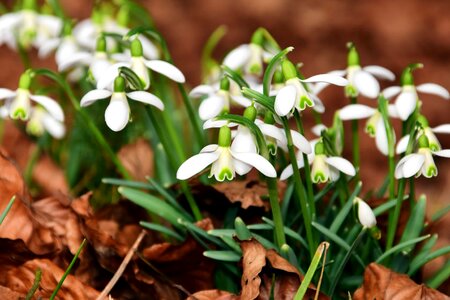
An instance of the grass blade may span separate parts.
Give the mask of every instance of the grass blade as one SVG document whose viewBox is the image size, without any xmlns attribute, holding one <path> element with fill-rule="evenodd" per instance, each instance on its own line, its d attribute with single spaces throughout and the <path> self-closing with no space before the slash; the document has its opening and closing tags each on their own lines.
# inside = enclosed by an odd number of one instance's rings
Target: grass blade
<svg viewBox="0 0 450 300">
<path fill-rule="evenodd" d="M 407 241 L 399 244 L 391 248 L 382 255 L 376 260 L 376 263 L 380 263 L 385 259 L 391 255 L 396 253 L 411 245 L 416 244 L 430 237 L 430 235 L 426 235 L 424 236 Z"/>
<path fill-rule="evenodd" d="M 14 203 L 16 196 L 15 198 L 15 194 L 10 200 L 6 207 L 0 216 L 0 226 L 6 217 L 11 208 Z"/>
<path fill-rule="evenodd" d="M 141 226 L 150 230 L 161 232 L 161 233 L 172 237 L 178 240 L 179 241 L 184 241 L 184 238 L 180 235 L 174 231 L 170 229 L 165 226 L 159 224 L 147 222 L 145 221 L 141 221 L 139 222 L 140 226 Z"/>
</svg>

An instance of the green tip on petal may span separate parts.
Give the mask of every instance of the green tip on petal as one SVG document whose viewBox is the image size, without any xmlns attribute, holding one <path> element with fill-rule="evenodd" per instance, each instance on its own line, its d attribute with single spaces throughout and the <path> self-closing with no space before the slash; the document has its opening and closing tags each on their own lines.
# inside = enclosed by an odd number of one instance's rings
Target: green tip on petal
<svg viewBox="0 0 450 300">
<path fill-rule="evenodd" d="M 229 81 L 228 77 L 225 76 L 221 79 L 220 84 L 220 89 L 225 91 L 229 91 L 230 87 L 230 79 Z"/>
<path fill-rule="evenodd" d="M 216 178 L 218 181 L 233 180 L 233 174 L 229 168 L 223 168 L 218 175 L 218 177 Z"/>
<path fill-rule="evenodd" d="M 16 110 L 12 112 L 11 117 L 11 118 L 16 120 L 19 119 L 24 121 L 28 119 L 28 115 L 27 111 L 23 108 L 17 108 Z"/>
<path fill-rule="evenodd" d="M 437 176 L 438 172 L 436 166 L 434 165 L 432 165 L 428 167 L 426 171 L 425 177 L 429 178 Z"/>
<path fill-rule="evenodd" d="M 324 173 L 322 172 L 316 172 L 312 178 L 313 183 L 324 183 L 328 180 L 327 179 Z"/>
<path fill-rule="evenodd" d="M 347 85 L 345 88 L 345 95 L 348 97 L 356 97 L 358 96 L 357 89 L 352 85 Z"/>
<path fill-rule="evenodd" d="M 307 109 L 305 108 L 307 107 L 312 107 L 314 106 L 314 102 L 308 97 L 304 95 L 302 95 L 300 99 L 299 108 L 301 110 Z"/>
<path fill-rule="evenodd" d="M 125 80 L 122 76 L 117 76 L 115 80 L 114 81 L 114 92 L 124 92 L 125 90 L 126 81 Z"/>
<path fill-rule="evenodd" d="M 315 148 L 314 150 L 316 155 L 324 155 L 325 153 L 325 149 L 324 145 L 322 141 L 316 143 Z"/>
<path fill-rule="evenodd" d="M 131 55 L 134 57 L 142 57 L 143 55 L 143 50 L 142 45 L 138 38 L 135 38 L 131 43 L 130 47 Z"/>
<path fill-rule="evenodd" d="M 428 137 L 424 134 L 421 134 L 418 140 L 419 149 L 420 148 L 429 148 L 429 141 Z"/>
<path fill-rule="evenodd" d="M 359 55 L 353 43 L 348 43 L 347 45 L 349 52 L 348 50 L 347 62 L 349 67 L 354 66 L 359 66 L 360 64 L 360 60 Z"/>
<path fill-rule="evenodd" d="M 374 137 L 376 136 L 376 129 L 372 124 L 368 124 L 365 129 L 365 132 L 369 134 L 369 136 Z"/>
<path fill-rule="evenodd" d="M 107 44 L 106 39 L 103 35 L 101 35 L 97 38 L 96 45 L 96 52 L 106 52 L 107 48 Z"/>
<path fill-rule="evenodd" d="M 273 143 L 267 143 L 267 147 L 270 154 L 274 156 L 277 154 L 277 145 Z"/>
<path fill-rule="evenodd" d="M 257 29 L 253 34 L 251 38 L 251 43 L 259 46 L 263 46 L 264 40 L 264 30 L 260 29 Z"/>
<path fill-rule="evenodd" d="M 250 66 L 249 70 L 251 74 L 259 74 L 262 70 L 262 68 L 261 64 L 257 64 L 255 63 Z"/>
<path fill-rule="evenodd" d="M 231 131 L 229 127 L 227 126 L 222 126 L 220 129 L 219 133 L 219 137 L 218 144 L 220 147 L 230 147 L 231 143 Z"/>
<path fill-rule="evenodd" d="M 292 62 L 287 59 L 283 60 L 283 61 L 281 65 L 283 75 L 286 80 L 287 80 L 298 77 L 297 76 L 297 70 L 295 66 Z"/>
<path fill-rule="evenodd" d="M 426 117 L 421 114 L 420 114 L 417 119 L 417 121 L 422 127 L 424 129 L 429 127 L 429 124 L 426 118 Z"/>
<path fill-rule="evenodd" d="M 249 120 L 253 122 L 255 121 L 257 114 L 257 112 L 256 108 L 252 105 L 248 107 L 244 110 L 244 112 L 243 116 Z"/>
</svg>

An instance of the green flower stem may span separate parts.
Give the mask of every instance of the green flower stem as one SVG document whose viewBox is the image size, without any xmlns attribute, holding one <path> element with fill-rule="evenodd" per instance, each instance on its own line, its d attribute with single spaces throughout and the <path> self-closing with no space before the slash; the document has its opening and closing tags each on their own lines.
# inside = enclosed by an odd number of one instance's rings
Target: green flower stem
<svg viewBox="0 0 450 300">
<path fill-rule="evenodd" d="M 169 157 L 169 160 L 175 172 L 179 167 L 182 161 L 180 157 L 176 157 L 176 152 L 172 151 L 172 144 L 163 130 L 158 121 L 151 108 L 147 108 L 148 115 L 153 125 L 158 136 L 160 141 Z M 199 208 L 186 181 L 180 181 L 180 185 L 183 192 L 186 198 L 194 216 L 197 221 L 202 220 L 203 218 Z"/>
<path fill-rule="evenodd" d="M 359 173 L 360 165 L 360 154 L 359 135 L 358 130 L 359 124 L 358 120 L 353 120 L 351 121 L 352 141 L 352 145 L 353 163 L 356 170 L 355 181 L 356 179 L 355 183 L 359 181 L 360 171 Z M 352 104 L 356 104 L 357 102 L 357 97 L 350 97 L 350 103 Z"/>
<path fill-rule="evenodd" d="M 311 223 L 311 213 L 310 209 L 309 204 L 306 198 L 306 193 L 303 185 L 301 179 L 294 148 L 291 134 L 287 118 L 282 116 L 283 127 L 287 138 L 287 145 L 291 162 L 293 169 L 293 177 L 295 190 L 301 207 L 303 218 L 306 231 L 307 238 L 311 259 L 314 255 L 314 250 L 316 247 L 316 243 L 313 235 Z"/>
<path fill-rule="evenodd" d="M 271 178 L 267 177 L 266 180 L 268 185 L 269 193 L 269 199 L 271 207 L 274 224 L 275 230 L 275 236 L 276 244 L 281 250 L 282 245 L 286 244 L 286 241 L 283 222 L 280 205 L 278 200 L 278 196 L 277 181 L 275 178 Z"/>
<path fill-rule="evenodd" d="M 78 100 L 71 88 L 63 78 L 58 74 L 46 69 L 33 70 L 36 75 L 42 75 L 47 77 L 59 84 L 66 94 L 71 102 L 72 105 L 76 112 L 79 113 L 88 128 L 100 146 L 107 154 L 116 167 L 117 171 L 126 179 L 132 179 L 128 172 L 123 165 L 116 154 L 112 149 L 104 137 L 101 132 L 87 113 L 83 110 L 81 108 Z"/>
<path fill-rule="evenodd" d="M 313 190 L 313 186 L 311 178 L 311 171 L 309 162 L 307 154 L 303 153 L 302 153 L 304 164 L 305 178 L 307 190 L 308 199 L 307 200 L 310 208 L 312 219 L 313 222 L 315 219 L 316 214 L 314 198 Z M 297 110 L 295 110 L 294 115 L 294 116 L 298 130 L 303 136 L 304 134 L 304 130 L 300 114 Z"/>
</svg>

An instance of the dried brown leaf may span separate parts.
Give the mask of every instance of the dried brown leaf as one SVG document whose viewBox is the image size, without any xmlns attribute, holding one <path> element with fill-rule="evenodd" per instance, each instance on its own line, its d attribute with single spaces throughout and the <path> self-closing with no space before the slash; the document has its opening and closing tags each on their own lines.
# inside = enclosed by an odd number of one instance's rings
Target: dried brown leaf
<svg viewBox="0 0 450 300">
<path fill-rule="evenodd" d="M 372 299 L 383 300 L 405 299 L 412 300 L 431 300 L 450 299 L 449 297 L 437 291 L 427 287 L 424 284 L 418 285 L 406 275 L 396 273 L 385 267 L 372 262 L 366 269 L 364 275 L 364 280 L 363 284 L 354 294 L 353 299 L 356 300 L 374 300 Z"/>
<path fill-rule="evenodd" d="M 146 176 L 152 176 L 154 168 L 153 163 L 154 162 L 153 155 L 153 151 L 148 142 L 144 139 L 140 138 L 133 143 L 125 146 L 120 149 L 118 156 L 123 165 L 133 178 L 137 180 L 144 181 Z"/>
<path fill-rule="evenodd" d="M 188 300 L 237 300 L 241 298 L 228 292 L 215 289 L 216 290 L 207 290 L 198 292 L 193 294 L 186 299 Z"/>
</svg>

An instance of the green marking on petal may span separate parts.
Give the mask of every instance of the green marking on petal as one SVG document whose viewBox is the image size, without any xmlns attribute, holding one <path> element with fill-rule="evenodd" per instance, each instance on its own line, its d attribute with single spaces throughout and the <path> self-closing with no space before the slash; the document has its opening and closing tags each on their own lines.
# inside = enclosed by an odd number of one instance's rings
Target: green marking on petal
<svg viewBox="0 0 450 300">
<path fill-rule="evenodd" d="M 216 178 L 218 181 L 231 180 L 233 179 L 233 175 L 232 171 L 228 168 L 223 168 L 220 172 L 218 176 Z"/>
<path fill-rule="evenodd" d="M 251 65 L 249 69 L 251 74 L 260 74 L 260 73 L 262 70 L 262 66 L 259 64 L 255 63 Z"/>
<path fill-rule="evenodd" d="M 327 182 L 328 179 L 323 172 L 319 171 L 318 172 L 314 172 L 316 173 L 312 176 L 312 181 L 315 183 L 322 183 Z"/>
<path fill-rule="evenodd" d="M 14 111 L 12 112 L 11 117 L 12 119 L 16 119 L 27 120 L 28 118 L 28 114 L 26 110 L 24 108 L 20 107 L 21 108 L 18 108 Z"/>
<path fill-rule="evenodd" d="M 436 152 L 434 151 L 439 151 L 441 150 L 441 146 L 439 144 L 435 143 L 431 143 L 430 142 L 429 147 L 432 150 L 430 151 Z"/>
<path fill-rule="evenodd" d="M 435 165 L 432 165 L 428 167 L 426 171 L 426 174 L 424 174 L 425 177 L 430 178 L 436 176 L 437 176 L 438 173 L 437 168 Z"/>
<path fill-rule="evenodd" d="M 276 155 L 277 151 L 277 147 L 276 144 L 275 144 L 271 142 L 269 143 L 268 141 L 267 146 L 268 149 L 270 154 L 272 155 Z"/>
<path fill-rule="evenodd" d="M 314 104 L 312 100 L 308 97 L 304 95 L 302 95 L 300 99 L 299 108 L 301 110 L 307 109 L 306 108 L 306 107 L 310 107 L 314 106 Z"/>
<path fill-rule="evenodd" d="M 358 92 L 356 88 L 352 85 L 347 85 L 345 88 L 345 95 L 348 97 L 356 97 L 358 96 Z"/>
<path fill-rule="evenodd" d="M 375 127 L 371 124 L 367 124 L 366 129 L 365 127 L 365 132 L 369 134 L 371 137 L 375 137 L 376 135 L 376 131 Z"/>
</svg>

